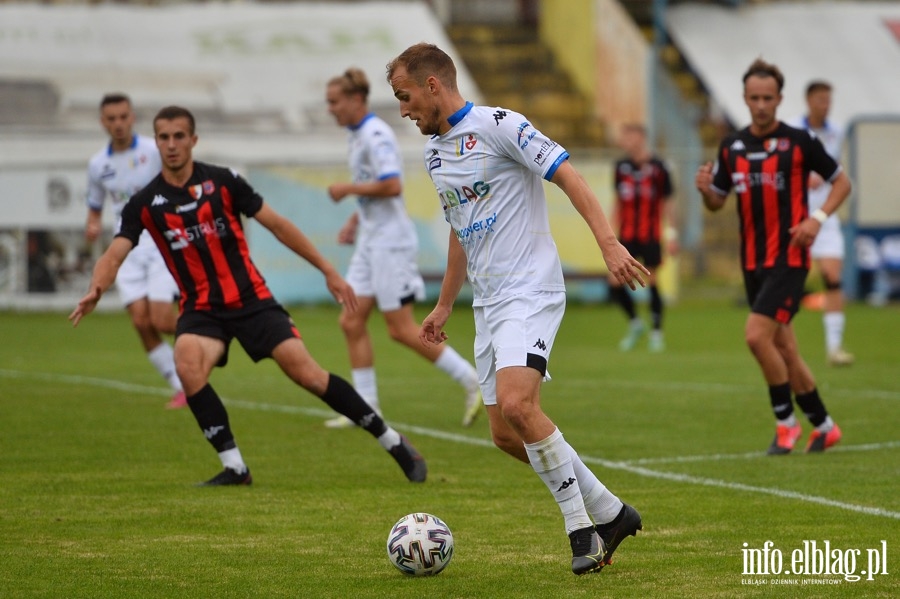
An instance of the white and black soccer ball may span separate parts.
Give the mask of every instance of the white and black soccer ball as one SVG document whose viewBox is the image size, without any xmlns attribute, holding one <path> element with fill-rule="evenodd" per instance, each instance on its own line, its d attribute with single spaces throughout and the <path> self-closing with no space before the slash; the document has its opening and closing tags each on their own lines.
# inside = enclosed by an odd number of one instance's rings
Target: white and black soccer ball
<svg viewBox="0 0 900 599">
<path fill-rule="evenodd" d="M 449 527 L 439 518 L 427 513 L 412 513 L 401 518 L 392 528 L 387 540 L 387 550 L 388 558 L 395 567 L 405 574 L 413 576 L 427 576 L 439 574 L 450 563 L 454 550 L 454 540 Z"/>
</svg>

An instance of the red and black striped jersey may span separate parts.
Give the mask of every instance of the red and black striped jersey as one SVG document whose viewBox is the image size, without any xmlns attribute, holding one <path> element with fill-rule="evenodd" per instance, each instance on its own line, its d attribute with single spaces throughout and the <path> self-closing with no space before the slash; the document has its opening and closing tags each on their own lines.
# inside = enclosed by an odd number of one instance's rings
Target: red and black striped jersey
<svg viewBox="0 0 900 599">
<path fill-rule="evenodd" d="M 123 209 L 121 228 L 118 234 L 136 244 L 144 228 L 150 232 L 181 292 L 180 311 L 250 312 L 276 303 L 263 277 L 251 260 L 241 216 L 253 217 L 263 205 L 263 200 L 246 181 L 233 170 L 194 161 L 192 175 L 184 187 L 171 186 L 159 175 L 132 197 Z"/>
<path fill-rule="evenodd" d="M 713 190 L 722 195 L 727 195 L 732 186 L 736 194 L 741 233 L 741 251 L 743 268 L 748 271 L 779 266 L 810 268 L 809 248 L 790 246 L 790 229 L 808 217 L 808 178 L 810 171 L 815 171 L 830 183 L 841 171 L 841 167 L 827 152 L 819 140 L 808 132 L 780 123 L 776 130 L 762 138 L 752 135 L 748 127 L 725 138 L 720 146 L 712 184 Z"/>
<path fill-rule="evenodd" d="M 619 224 L 619 240 L 625 243 L 630 242 L 648 243 L 660 241 L 661 227 L 662 202 L 669 200 L 673 190 L 669 173 L 662 161 L 655 156 L 640 165 L 629 158 L 621 159 L 615 165 L 615 191 Z"/>
</svg>

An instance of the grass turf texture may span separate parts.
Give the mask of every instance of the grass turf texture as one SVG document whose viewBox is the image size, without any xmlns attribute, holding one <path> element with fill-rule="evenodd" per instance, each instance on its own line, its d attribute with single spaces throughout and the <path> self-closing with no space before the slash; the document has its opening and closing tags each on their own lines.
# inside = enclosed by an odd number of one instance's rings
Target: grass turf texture
<svg viewBox="0 0 900 599">
<path fill-rule="evenodd" d="M 840 447 L 821 455 L 763 456 L 774 432 L 765 385 L 742 339 L 745 309 L 711 301 L 681 303 L 667 312 L 667 352 L 651 355 L 643 342 L 629 355 L 616 350 L 625 319 L 611 306 L 569 306 L 551 361 L 552 382 L 543 388 L 543 407 L 604 483 L 643 513 L 645 531 L 623 543 L 613 564 L 598 575 L 575 577 L 569 572 L 569 548 L 558 509 L 534 472 L 492 448 L 484 414 L 471 429 L 460 429 L 463 392 L 444 375 L 387 338 L 382 321 L 372 320 L 382 404 L 387 417 L 424 453 L 430 468 L 428 483 L 412 486 L 372 438 L 358 430 L 327 430 L 321 420 L 329 413 L 319 400 L 292 385 L 270 360 L 254 366 L 236 343 L 229 366 L 214 372 L 212 383 L 228 402 L 233 430 L 255 478 L 252 488 L 198 488 L 192 485 L 213 475 L 221 466 L 188 412 L 162 409 L 169 394 L 145 358 L 123 312 L 92 315 L 73 331 L 62 314 L 0 313 L 0 470 L 0 596 L 5 597 L 667 597 L 887 597 L 900 595 L 900 550 L 898 321 L 898 308 L 849 307 L 847 346 L 857 354 L 857 365 L 839 370 L 825 365 L 820 313 L 802 312 L 795 321 L 803 351 L 818 379 L 823 398 L 845 435 Z M 742 547 L 761 548 L 768 539 L 784 553 L 785 567 L 804 540 L 830 541 L 832 548 L 863 550 L 856 570 L 865 569 L 866 550 L 887 542 L 888 574 L 853 583 L 836 576 L 743 576 Z M 405 578 L 388 563 L 384 546 L 389 529 L 400 516 L 418 510 L 444 518 L 454 533 L 457 553 L 446 570 L 436 578 Z M 310 351 L 326 368 L 346 376 L 350 373 L 335 308 L 291 309 Z M 450 343 L 469 358 L 473 334 L 470 310 L 460 305 L 449 322 Z M 791 579 L 842 580 L 838 585 L 774 586 L 775 580 Z M 768 582 L 764 588 L 741 583 L 746 580 Z"/>
</svg>

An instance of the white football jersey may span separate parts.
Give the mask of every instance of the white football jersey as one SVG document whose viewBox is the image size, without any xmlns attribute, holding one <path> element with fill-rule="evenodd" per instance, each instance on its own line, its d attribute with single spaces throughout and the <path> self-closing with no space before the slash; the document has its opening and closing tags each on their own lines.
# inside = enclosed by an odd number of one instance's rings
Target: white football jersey
<svg viewBox="0 0 900 599">
<path fill-rule="evenodd" d="M 107 195 L 111 196 L 112 206 L 116 217 L 115 234 L 121 226 L 119 222 L 122 209 L 132 195 L 141 189 L 160 173 L 162 164 L 158 149 L 153 139 L 141 137 L 135 134 L 131 146 L 125 152 L 113 152 L 111 145 L 107 145 L 90 159 L 88 167 L 87 205 L 94 210 L 102 210 Z"/>
<path fill-rule="evenodd" d="M 349 128 L 349 165 L 354 184 L 384 180 L 393 177 L 402 177 L 402 160 L 396 138 L 391 128 L 381 119 L 371 112 L 357 126 Z M 407 213 L 402 195 L 392 197 L 358 197 L 358 208 L 359 222 L 356 242 L 357 246 L 405 248 L 416 248 L 418 244 L 415 227 Z"/>
<path fill-rule="evenodd" d="M 467 256 L 467 273 L 474 292 L 473 306 L 488 305 L 519 294 L 537 291 L 565 291 L 565 286 L 558 251 L 551 235 L 542 178 L 549 180 L 569 154 L 564 148 L 535 129 L 523 115 L 507 109 L 472 105 L 471 101 L 448 120 L 453 127 L 445 134 L 431 137 L 425 147 L 425 165 L 435 185 L 446 219 L 452 227 Z"/>
<path fill-rule="evenodd" d="M 839 162 L 841 157 L 841 151 L 843 140 L 843 130 L 838 126 L 827 120 L 822 128 L 811 128 L 806 116 L 799 116 L 786 124 L 796 128 L 804 129 L 813 133 L 821 142 L 830 156 Z M 808 193 L 808 204 L 810 212 L 822 207 L 831 189 L 831 184 L 826 181 L 815 189 L 810 189 Z"/>
</svg>

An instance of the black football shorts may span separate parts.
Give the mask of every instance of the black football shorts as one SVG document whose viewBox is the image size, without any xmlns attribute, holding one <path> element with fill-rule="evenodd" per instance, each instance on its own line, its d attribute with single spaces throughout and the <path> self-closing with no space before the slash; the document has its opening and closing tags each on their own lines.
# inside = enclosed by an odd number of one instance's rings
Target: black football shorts
<svg viewBox="0 0 900 599">
<path fill-rule="evenodd" d="M 271 356 L 272 351 L 282 342 L 291 338 L 302 338 L 290 316 L 282 306 L 276 304 L 255 312 L 238 316 L 224 316 L 213 312 L 203 311 L 193 311 L 182 314 L 178 320 L 176 335 L 188 333 L 218 339 L 225 343 L 225 351 L 217 365 L 221 367 L 227 363 L 230 342 L 236 338 L 254 363 Z"/>
<path fill-rule="evenodd" d="M 786 324 L 790 322 L 799 309 L 801 300 L 803 296 L 805 283 L 808 273 L 807 269 L 800 268 L 776 267 L 743 272 L 746 295 L 751 312 L 769 317 L 781 323 Z"/>
</svg>

